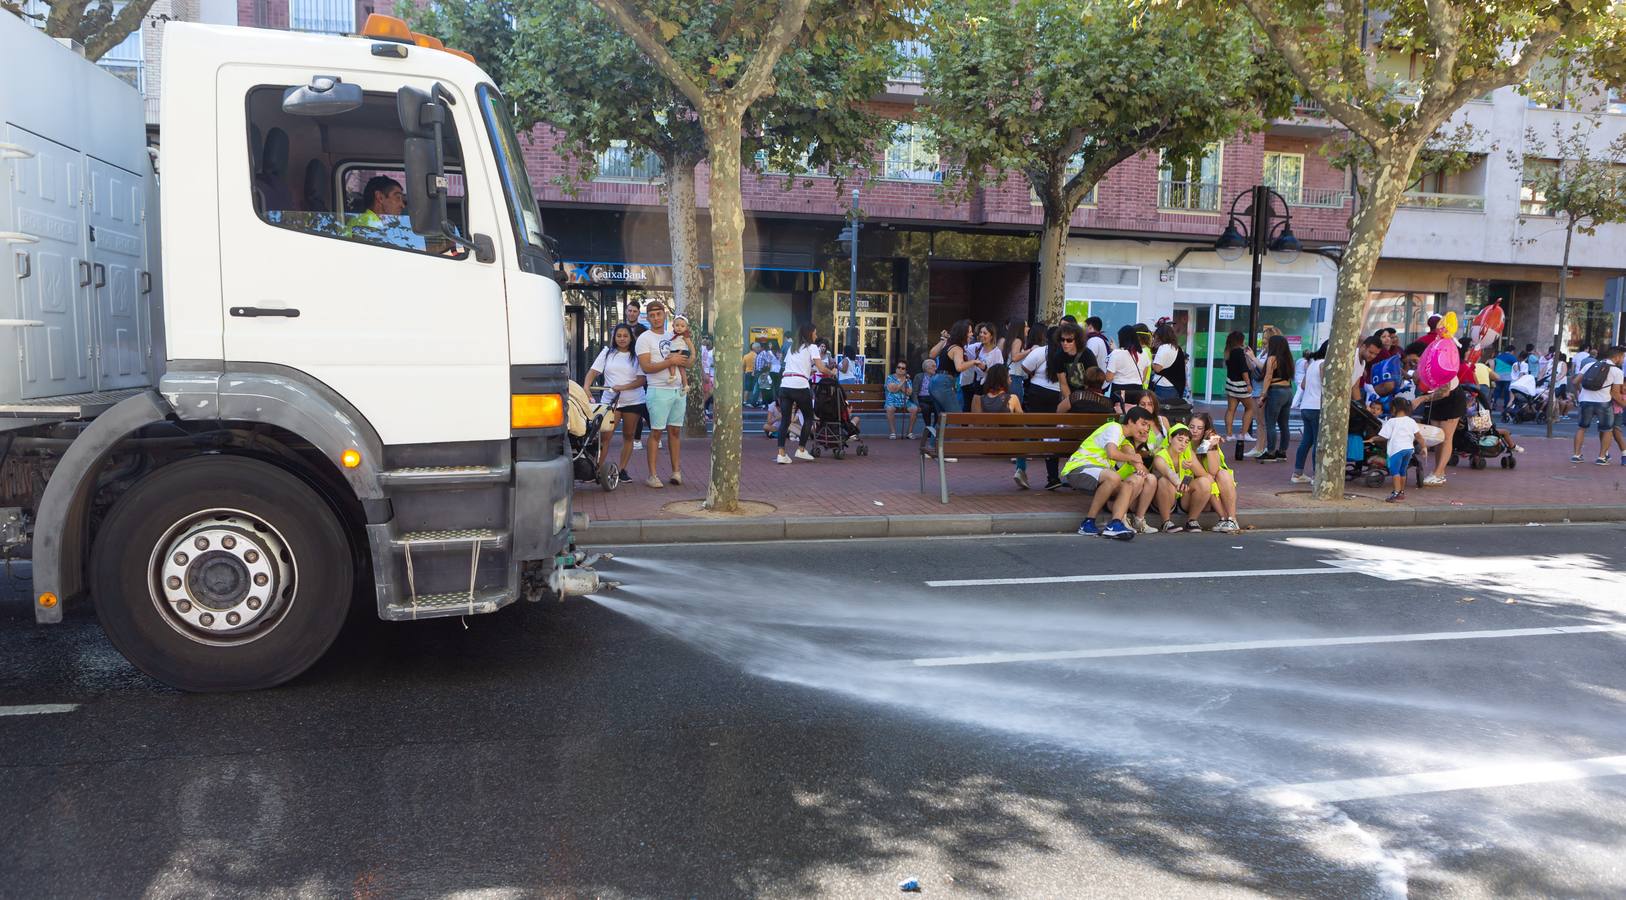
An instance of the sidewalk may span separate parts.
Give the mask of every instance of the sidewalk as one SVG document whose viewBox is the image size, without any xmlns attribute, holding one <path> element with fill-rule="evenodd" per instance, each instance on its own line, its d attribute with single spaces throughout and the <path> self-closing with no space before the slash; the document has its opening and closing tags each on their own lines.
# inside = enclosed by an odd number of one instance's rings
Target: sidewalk
<svg viewBox="0 0 1626 900">
<path fill-rule="evenodd" d="M 635 452 L 630 468 L 636 481 L 607 494 L 595 485 L 577 485 L 574 510 L 589 515 L 589 528 L 578 537 L 585 543 L 759 539 L 786 537 L 871 536 L 1073 530 L 1087 505 L 1087 497 L 1068 490 L 1043 492 L 1044 468 L 1040 459 L 1029 462 L 1033 490 L 1018 490 L 1005 460 L 971 459 L 948 464 L 950 503 L 939 503 L 936 463 L 927 466 L 925 491 L 919 490 L 919 441 L 887 440 L 883 421 L 877 426 L 864 423 L 870 456 L 774 464 L 775 443 L 752 431 L 744 436 L 740 500 L 757 502 L 752 515 L 716 516 L 694 509 L 707 493 L 710 438 L 683 441 L 685 485 L 653 489 L 642 485 L 647 473 L 643 452 Z M 1473 471 L 1466 462 L 1448 470 L 1446 486 L 1420 488 L 1410 481 L 1405 504 L 1384 504 L 1389 487 L 1367 488 L 1359 481 L 1346 482 L 1346 502 L 1324 505 L 1311 499 L 1308 486 L 1289 483 L 1293 464 L 1231 460 L 1239 481 L 1239 519 L 1245 527 L 1346 526 L 1626 519 L 1626 465 L 1594 466 L 1596 437 L 1588 435 L 1585 463 L 1570 464 L 1572 427 L 1550 439 L 1531 435 L 1516 438 L 1527 448 L 1512 471 L 1489 459 L 1487 468 Z M 664 450 L 659 460 L 663 477 L 670 475 Z"/>
</svg>

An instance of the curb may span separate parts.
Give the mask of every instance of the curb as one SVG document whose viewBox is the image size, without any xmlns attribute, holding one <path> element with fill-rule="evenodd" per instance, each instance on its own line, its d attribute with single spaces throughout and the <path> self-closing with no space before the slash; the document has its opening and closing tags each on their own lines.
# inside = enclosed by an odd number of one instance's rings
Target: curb
<svg viewBox="0 0 1626 900">
<path fill-rule="evenodd" d="M 828 517 L 749 517 L 724 521 L 698 519 L 595 521 L 575 531 L 578 544 L 621 546 L 641 544 L 957 536 L 975 535 L 1072 533 L 1078 526 L 1078 513 L 1011 513 Z M 1244 514 L 1249 528 L 1278 530 L 1316 528 L 1335 528 L 1626 522 L 1626 505 L 1563 506 L 1502 505 L 1467 507 L 1351 509 L 1262 509 Z"/>
</svg>

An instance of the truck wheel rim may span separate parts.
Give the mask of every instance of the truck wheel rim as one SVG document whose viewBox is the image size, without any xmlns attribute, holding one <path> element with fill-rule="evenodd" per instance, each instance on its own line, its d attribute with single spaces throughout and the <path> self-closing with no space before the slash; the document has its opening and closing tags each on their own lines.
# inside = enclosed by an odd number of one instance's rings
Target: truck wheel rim
<svg viewBox="0 0 1626 900">
<path fill-rule="evenodd" d="M 149 566 L 151 597 L 162 619 L 190 640 L 213 645 L 232 645 L 250 642 L 273 630 L 286 614 L 295 597 L 296 563 L 285 539 L 269 523 L 240 510 L 212 509 L 191 514 L 171 526 L 156 544 Z"/>
</svg>

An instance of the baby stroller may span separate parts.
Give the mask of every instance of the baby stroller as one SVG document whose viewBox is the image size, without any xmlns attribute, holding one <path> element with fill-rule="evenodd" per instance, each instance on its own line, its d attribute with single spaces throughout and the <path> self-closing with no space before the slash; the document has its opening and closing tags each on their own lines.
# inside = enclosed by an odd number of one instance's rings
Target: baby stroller
<svg viewBox="0 0 1626 900">
<path fill-rule="evenodd" d="M 1504 409 L 1502 418 L 1505 423 L 1522 423 L 1545 419 L 1547 404 L 1546 394 L 1533 376 L 1525 375 L 1513 381 L 1510 386 L 1509 400 Z"/>
<path fill-rule="evenodd" d="M 1460 420 L 1453 438 L 1453 452 L 1458 455 L 1468 457 L 1471 469 L 1484 469 L 1489 459 L 1500 459 L 1500 467 L 1507 469 L 1516 468 L 1517 461 L 1508 442 L 1496 429 L 1488 411 L 1482 406 L 1478 414 L 1465 416 Z"/>
<path fill-rule="evenodd" d="M 1384 424 L 1362 404 L 1351 400 L 1350 404 L 1346 461 L 1346 480 L 1361 479 L 1367 487 L 1379 487 L 1389 477 L 1388 468 L 1387 447 L 1375 441 Z M 1424 475 L 1420 461 L 1414 456 L 1410 464 L 1418 487 L 1422 487 Z"/>
<path fill-rule="evenodd" d="M 572 461 L 573 478 L 577 482 L 597 482 L 604 491 L 613 491 L 620 485 L 619 468 L 615 461 L 607 460 L 601 468 L 597 462 L 604 433 L 601 429 L 607 416 L 614 417 L 613 394 L 608 394 L 609 402 L 594 403 L 588 391 L 575 382 L 570 382 L 567 427 L 568 442 Z"/>
<path fill-rule="evenodd" d="M 808 450 L 815 458 L 827 449 L 835 459 L 843 458 L 850 442 L 854 444 L 853 452 L 859 456 L 868 456 L 867 446 L 859 436 L 860 430 L 857 418 L 853 415 L 843 386 L 835 380 L 829 379 L 816 383 L 813 388 L 814 400 L 814 428 Z"/>
</svg>

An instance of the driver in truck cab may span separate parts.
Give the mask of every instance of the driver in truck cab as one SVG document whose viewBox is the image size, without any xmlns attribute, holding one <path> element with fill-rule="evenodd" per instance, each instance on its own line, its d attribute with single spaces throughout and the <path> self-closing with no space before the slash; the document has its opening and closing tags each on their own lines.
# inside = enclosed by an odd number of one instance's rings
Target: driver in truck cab
<svg viewBox="0 0 1626 900">
<path fill-rule="evenodd" d="M 389 176 L 375 175 L 367 181 L 363 190 L 364 208 L 346 222 L 347 230 L 364 229 L 384 235 L 400 222 L 406 206 L 405 191 L 399 182 Z"/>
</svg>

